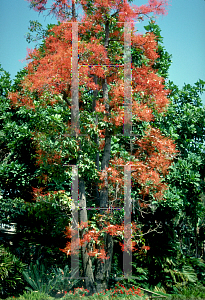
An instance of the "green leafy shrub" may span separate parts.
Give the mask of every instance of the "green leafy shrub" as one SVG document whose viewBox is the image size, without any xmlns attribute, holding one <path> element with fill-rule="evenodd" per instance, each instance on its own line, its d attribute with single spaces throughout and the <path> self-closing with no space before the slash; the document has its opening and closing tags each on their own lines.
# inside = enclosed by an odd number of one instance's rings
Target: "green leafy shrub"
<svg viewBox="0 0 205 300">
<path fill-rule="evenodd" d="M 188 263 L 192 266 L 197 274 L 198 279 L 201 284 L 205 285 L 205 263 L 203 259 L 199 258 L 191 257 L 187 257 L 186 259 Z"/>
<path fill-rule="evenodd" d="M 180 300 L 178 299 L 187 300 L 204 300 L 205 298 L 205 287 L 201 285 L 190 285 L 190 284 L 186 286 L 179 289 L 177 293 L 172 295 L 169 295 L 169 300 Z"/>
<path fill-rule="evenodd" d="M 25 212 L 25 207 L 24 200 L 20 198 L 11 199 L 9 198 L 4 198 L 0 192 L 1 201 L 0 212 L 0 222 L 3 223 L 10 223 L 15 222 L 17 218 L 21 218 Z"/>
<path fill-rule="evenodd" d="M 68 224 L 70 216 L 69 211 L 70 209 L 68 205 L 60 202 L 61 199 L 45 199 L 48 200 L 43 202 L 25 203 L 21 198 L 11 199 L 5 199 L 1 199 L 0 220 L 3 223 L 9 223 L 11 222 L 16 223 L 16 233 L 13 239 L 13 245 L 11 251 L 15 255 L 25 263 L 28 264 L 37 260 L 42 261 L 44 265 L 56 265 L 59 267 L 64 267 L 64 265 L 68 263 L 68 258 L 58 249 L 63 247 L 65 243 L 64 233 L 63 232 Z"/>
<path fill-rule="evenodd" d="M 41 292 L 37 292 L 31 291 L 33 292 L 24 292 L 24 294 L 17 298 L 15 299 L 20 300 L 50 300 L 55 299 L 46 294 Z M 11 297 L 6 300 L 15 300 L 13 299 L 15 298 Z"/>
<path fill-rule="evenodd" d="M 28 287 L 25 288 L 31 291 L 33 291 L 32 290 L 41 292 L 46 293 L 48 294 L 52 286 L 51 282 L 47 282 L 49 281 L 47 276 L 45 268 L 43 264 L 39 265 L 39 263 L 37 260 L 36 264 L 31 263 L 27 271 L 28 272 L 24 271 L 23 274 L 24 278 L 31 287 L 32 288 Z"/>
<path fill-rule="evenodd" d="M 1 245 L 0 246 L 0 296 L 4 298 L 11 295 L 12 294 L 17 294 L 17 293 L 22 291 L 24 284 L 23 277 L 22 273 L 25 268 L 26 265 L 19 260 L 16 256 L 9 252 L 9 250 L 3 247 L 5 246 Z"/>
<path fill-rule="evenodd" d="M 71 270 L 70 270 L 68 265 L 67 265 L 63 268 L 65 269 L 57 268 L 53 268 L 50 273 L 53 279 L 53 288 L 51 294 L 53 296 L 62 291 L 72 291 L 80 285 L 82 285 L 82 279 L 71 279 Z M 75 273 L 76 275 L 77 269 L 77 268 L 76 268 Z"/>
<path fill-rule="evenodd" d="M 65 291 L 69 291 L 82 281 L 79 279 L 70 279 L 71 276 L 69 268 L 67 265 L 63 269 L 57 268 L 53 268 L 50 270 L 46 269 L 44 265 L 39 263 L 37 260 L 35 264 L 31 263 L 28 269 L 28 270 L 23 272 L 23 275 L 26 281 L 29 285 L 31 287 L 26 287 L 27 290 L 32 291 L 32 290 L 41 292 L 51 295 L 49 296 L 54 296 Z"/>
</svg>

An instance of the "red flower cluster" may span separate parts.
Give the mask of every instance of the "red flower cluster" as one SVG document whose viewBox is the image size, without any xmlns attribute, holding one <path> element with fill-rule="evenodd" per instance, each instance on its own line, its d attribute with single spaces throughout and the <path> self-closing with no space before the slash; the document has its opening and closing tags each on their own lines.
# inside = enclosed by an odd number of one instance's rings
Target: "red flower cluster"
<svg viewBox="0 0 205 300">
<path fill-rule="evenodd" d="M 137 290 L 133 285 L 132 288 L 127 289 L 121 284 L 119 282 L 112 293 L 112 298 L 115 297 L 120 294 L 128 296 L 129 295 L 137 295 L 141 297 L 142 295 L 141 290 L 138 288 Z"/>
</svg>

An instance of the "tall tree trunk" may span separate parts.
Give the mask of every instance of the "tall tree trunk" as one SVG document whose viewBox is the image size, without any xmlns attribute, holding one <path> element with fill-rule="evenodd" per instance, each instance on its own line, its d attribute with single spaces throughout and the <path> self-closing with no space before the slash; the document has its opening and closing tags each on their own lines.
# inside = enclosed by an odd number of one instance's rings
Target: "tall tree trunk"
<svg viewBox="0 0 205 300">
<path fill-rule="evenodd" d="M 113 254 L 113 250 L 114 244 L 113 237 L 108 234 L 106 234 L 105 239 L 105 250 L 109 259 L 103 260 L 103 263 L 101 260 L 97 260 L 96 263 L 95 272 L 95 276 L 96 288 L 97 292 L 105 291 L 108 287 L 108 284 L 110 276 L 112 261 Z"/>
<path fill-rule="evenodd" d="M 88 252 L 86 248 L 88 243 L 86 242 L 81 248 L 82 257 L 83 271 L 83 277 L 85 277 L 85 281 L 86 289 L 90 290 L 89 291 L 89 295 L 93 295 L 92 294 L 97 292 L 95 287 L 95 283 L 92 266 L 92 262 L 90 257 L 87 252 Z M 81 221 L 86 222 L 88 222 L 87 212 L 86 205 L 85 185 L 83 178 L 80 178 L 79 181 L 79 206 L 82 207 L 82 208 L 79 213 L 80 217 L 80 224 L 81 222 Z M 83 230 L 81 233 L 81 240 L 83 237 Z"/>
<path fill-rule="evenodd" d="M 92 109 L 93 113 L 95 111 L 97 95 L 98 95 L 98 90 L 96 90 L 98 89 L 94 90 L 93 95 Z M 100 205 L 100 201 L 98 188 L 98 184 L 96 181 L 95 185 L 96 195 L 95 203 L 96 202 L 98 208 Z M 99 152 L 96 153 L 96 158 L 95 162 L 96 166 L 96 168 L 99 172 Z M 94 138 L 94 141 L 98 148 L 99 144 L 99 138 L 97 134 L 96 134 Z M 97 80 L 98 78 L 95 74 L 94 76 L 94 80 L 95 84 L 97 84 Z M 97 127 L 98 125 L 98 118 L 96 115 L 96 118 L 95 123 Z"/>
<path fill-rule="evenodd" d="M 113 255 L 113 248 L 114 244 L 113 237 L 108 234 L 105 234 L 104 239 L 104 244 L 105 244 L 104 248 L 107 253 L 107 257 L 110 259 L 103 259 L 103 261 L 98 259 L 96 262 L 95 271 L 95 279 L 97 292 L 103 291 L 107 289 L 111 270 L 112 259 Z M 107 169 L 109 164 L 110 159 L 111 147 L 111 137 L 110 133 L 106 128 L 105 135 L 105 142 L 104 151 L 101 164 L 101 170 L 105 175 L 105 185 L 100 192 L 100 214 L 105 214 L 106 212 L 105 208 L 108 208 L 108 183 L 106 167 Z M 108 87 L 106 77 L 103 82 L 103 97 L 105 101 L 106 113 L 108 116 L 109 112 L 108 91 Z M 109 22 L 107 21 L 105 25 L 105 48 L 108 49 L 109 31 Z"/>
<path fill-rule="evenodd" d="M 76 20 L 77 16 L 76 13 L 75 0 L 72 0 L 72 19 L 73 21 Z"/>
<path fill-rule="evenodd" d="M 89 277 L 85 281 L 86 287 L 90 292 L 90 294 L 107 290 L 111 270 L 111 266 L 112 262 L 114 241 L 112 236 L 106 233 L 104 237 L 105 251 L 110 259 L 103 259 L 103 262 L 101 259 L 97 259 L 95 265 L 95 270 L 93 274 L 92 263 L 90 258 L 87 253 L 86 245 L 81 248 L 82 252 L 82 256 L 84 273 L 84 277 Z M 111 149 L 111 137 L 110 133 L 106 128 L 105 135 L 105 144 L 103 156 L 101 166 L 101 171 L 106 173 L 106 169 L 109 165 Z M 79 186 L 79 190 L 80 206 L 84 208 L 80 212 L 80 221 L 86 222 L 88 221 L 87 214 L 86 206 L 85 187 L 83 179 L 80 179 Z M 99 202 L 100 206 L 100 213 L 104 215 L 105 211 L 103 208 L 108 208 L 108 182 L 106 177 L 105 179 L 105 185 L 100 192 Z M 106 77 L 103 82 L 103 97 L 105 101 L 106 113 L 109 114 L 108 91 L 108 86 Z M 109 22 L 107 21 L 105 25 L 105 41 L 104 45 L 106 49 L 108 48 L 109 30 Z M 99 157 L 97 153 L 96 158 L 96 164 L 99 169 Z M 93 103 L 93 107 L 96 105 Z M 96 248 L 99 249 L 98 245 Z"/>
</svg>

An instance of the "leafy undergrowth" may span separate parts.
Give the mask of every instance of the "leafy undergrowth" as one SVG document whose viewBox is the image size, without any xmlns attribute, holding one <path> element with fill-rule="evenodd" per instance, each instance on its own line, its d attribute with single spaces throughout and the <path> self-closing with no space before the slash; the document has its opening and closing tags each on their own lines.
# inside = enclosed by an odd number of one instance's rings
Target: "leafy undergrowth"
<svg viewBox="0 0 205 300">
<path fill-rule="evenodd" d="M 69 300 L 76 300 L 76 296 L 74 295 L 66 295 L 61 298 L 55 298 L 48 295 L 44 293 L 32 291 L 33 292 L 24 293 L 23 295 L 16 298 L 12 297 L 7 298 L 6 300 L 15 300 L 13 299 L 20 300 L 52 300 L 56 299 Z M 94 294 L 96 295 L 86 297 L 84 296 L 78 296 L 77 300 L 78 299 L 82 299 L 85 298 L 91 300 L 108 300 L 112 299 L 119 300 L 125 300 L 123 299 L 130 300 L 138 300 L 142 299 L 144 300 L 148 300 L 148 297 L 142 296 L 143 297 L 131 295 L 126 296 L 126 295 L 117 296 L 113 297 L 108 295 L 100 294 Z"/>
<path fill-rule="evenodd" d="M 111 290 L 107 290 L 101 293 L 97 293 L 91 296 L 87 296 L 87 290 L 83 288 L 77 288 L 74 293 L 68 293 L 62 294 L 58 297 L 52 297 L 45 293 L 34 291 L 26 292 L 22 295 L 18 297 L 10 297 L 5 300 L 9 300 L 52 300 L 56 299 L 69 300 L 83 299 L 92 300 L 148 300 L 149 298 L 148 296 L 143 294 L 139 289 L 131 288 L 133 289 L 127 289 L 121 285 L 120 285 Z M 167 294 L 157 291 L 157 293 L 167 297 L 163 299 L 172 300 L 205 300 L 205 287 L 202 285 L 194 286 L 188 286 L 181 289 L 180 293 L 172 294 Z"/>
<path fill-rule="evenodd" d="M 196 285 L 198 286 L 193 287 L 195 286 L 185 287 L 180 290 L 180 294 L 176 294 L 170 295 L 169 296 L 168 300 L 201 300 L 205 300 L 205 287 L 202 285 Z"/>
<path fill-rule="evenodd" d="M 159 288 L 155 287 L 154 289 L 150 289 L 151 292 L 151 290 L 154 292 L 166 297 L 165 300 L 205 300 L 205 287 L 201 284 L 194 284 L 196 285 L 191 284 L 177 289 L 176 289 L 175 293 L 171 294 L 166 293 L 165 289 L 163 288 Z"/>
<path fill-rule="evenodd" d="M 33 292 L 24 292 L 24 294 L 18 297 L 17 298 L 13 296 L 14 297 L 10 297 L 5 300 L 15 300 L 13 299 L 20 300 L 51 300 L 55 299 L 55 298 L 48 296 L 50 295 L 44 294 L 46 293 L 31 291 Z"/>
<path fill-rule="evenodd" d="M 85 298 L 89 300 L 112 300 L 110 299 L 121 300 L 125 299 L 128 300 L 148 300 L 148 297 L 144 295 L 142 291 L 141 290 L 134 287 L 127 289 L 123 286 L 124 285 L 119 284 L 112 290 L 107 290 L 103 292 L 94 294 L 92 296 L 88 296 L 88 291 L 82 287 L 83 288 L 76 288 L 74 292 L 75 293 L 69 292 L 70 293 L 65 292 L 63 295 L 63 293 L 57 297 L 52 297 L 44 293 L 35 291 L 26 292 L 21 296 L 20 297 L 14 299 L 21 300 L 53 300 L 59 298 L 63 300 L 72 300 L 81 299 Z M 13 300 L 14 298 L 15 297 L 10 297 L 5 300 Z"/>
</svg>

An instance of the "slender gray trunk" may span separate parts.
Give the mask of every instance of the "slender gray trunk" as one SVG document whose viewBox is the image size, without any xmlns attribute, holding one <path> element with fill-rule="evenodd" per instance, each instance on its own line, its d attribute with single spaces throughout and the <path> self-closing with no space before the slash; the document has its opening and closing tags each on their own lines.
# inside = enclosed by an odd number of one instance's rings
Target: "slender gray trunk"
<svg viewBox="0 0 205 300">
<path fill-rule="evenodd" d="M 113 248 L 114 244 L 113 237 L 108 234 L 105 234 L 104 239 L 104 244 L 105 244 L 104 248 L 107 253 L 107 257 L 110 259 L 103 259 L 103 261 L 99 259 L 96 261 L 95 272 L 95 279 L 97 292 L 105 291 L 108 287 L 109 278 L 110 276 L 111 268 L 113 253 Z M 108 130 L 106 128 L 105 135 L 105 143 L 103 156 L 101 164 L 101 170 L 105 175 L 105 185 L 100 192 L 100 209 L 101 207 L 100 214 L 105 214 L 106 212 L 104 208 L 108 208 L 108 182 L 106 168 L 108 168 L 109 163 L 110 159 L 111 147 L 111 136 Z M 103 97 L 105 101 L 106 115 L 109 115 L 108 89 L 107 81 L 105 77 L 103 84 Z M 109 22 L 106 22 L 105 27 L 105 47 L 108 48 L 109 30 Z M 101 228 L 104 226 L 102 224 Z"/>
<path fill-rule="evenodd" d="M 96 103 L 96 99 L 98 94 L 98 90 L 94 90 L 93 96 L 92 109 L 93 113 L 95 111 Z M 97 206 L 100 206 L 99 192 L 98 189 L 98 184 L 96 181 L 95 185 L 96 195 L 96 202 Z M 99 152 L 96 153 L 96 158 L 95 162 L 96 166 L 96 168 L 99 172 Z M 99 144 L 99 136 L 96 134 L 94 138 L 94 141 L 98 148 Z M 97 77 L 98 76 L 94 75 L 94 81 L 96 85 L 97 83 Z M 98 118 L 96 115 L 95 125 L 97 126 L 98 124 Z"/>
<path fill-rule="evenodd" d="M 88 289 L 91 296 L 94 293 L 96 293 L 95 282 L 94 276 L 92 268 L 92 262 L 90 257 L 87 252 L 88 252 L 86 247 L 88 243 L 86 242 L 81 248 L 82 257 L 83 271 L 83 277 L 86 277 L 85 280 L 86 289 Z M 86 207 L 86 203 L 85 186 L 84 181 L 81 177 L 79 180 L 79 206 L 82 207 L 82 208 L 79 213 L 80 217 L 80 224 L 81 222 L 81 221 L 86 222 L 88 222 L 87 211 Z M 84 230 L 83 229 L 80 235 L 80 236 L 82 240 L 83 236 Z"/>
<path fill-rule="evenodd" d="M 72 3 L 72 18 L 73 20 L 77 18 L 75 4 L 75 0 L 73 0 Z"/>
<path fill-rule="evenodd" d="M 92 266 L 92 262 L 90 258 L 87 253 L 86 244 L 81 248 L 82 254 L 82 260 L 84 273 L 84 277 L 88 277 L 85 280 L 86 287 L 90 292 L 90 294 L 103 291 L 108 288 L 108 284 L 111 270 L 111 266 L 113 254 L 113 248 L 114 244 L 113 237 L 105 233 L 104 240 L 105 245 L 104 248 L 106 253 L 107 251 L 107 256 L 109 259 L 101 261 L 101 259 L 97 259 L 95 265 L 95 271 L 93 272 Z M 106 169 L 109 165 L 111 149 L 111 137 L 109 132 L 106 128 L 105 135 L 105 144 L 103 156 L 101 164 L 101 171 L 106 173 Z M 80 221 L 87 222 L 88 220 L 86 206 L 85 186 L 84 181 L 82 178 L 79 181 L 79 206 L 84 208 L 80 212 Z M 100 208 L 104 208 L 108 207 L 108 182 L 106 177 L 105 182 L 105 187 L 100 191 L 100 195 L 99 200 Z M 103 97 L 105 101 L 106 110 L 106 114 L 109 115 L 108 91 L 108 87 L 106 77 L 103 83 Z M 105 27 L 105 44 L 106 49 L 108 48 L 109 30 L 109 22 L 106 22 Z M 96 165 L 99 170 L 99 153 L 97 153 L 96 158 Z M 104 214 L 105 210 L 101 209 L 99 213 Z M 83 230 L 81 233 L 81 239 L 83 236 Z M 95 106 L 95 101 L 93 104 L 93 109 Z M 98 136 L 95 141 L 98 142 Z"/>
</svg>

